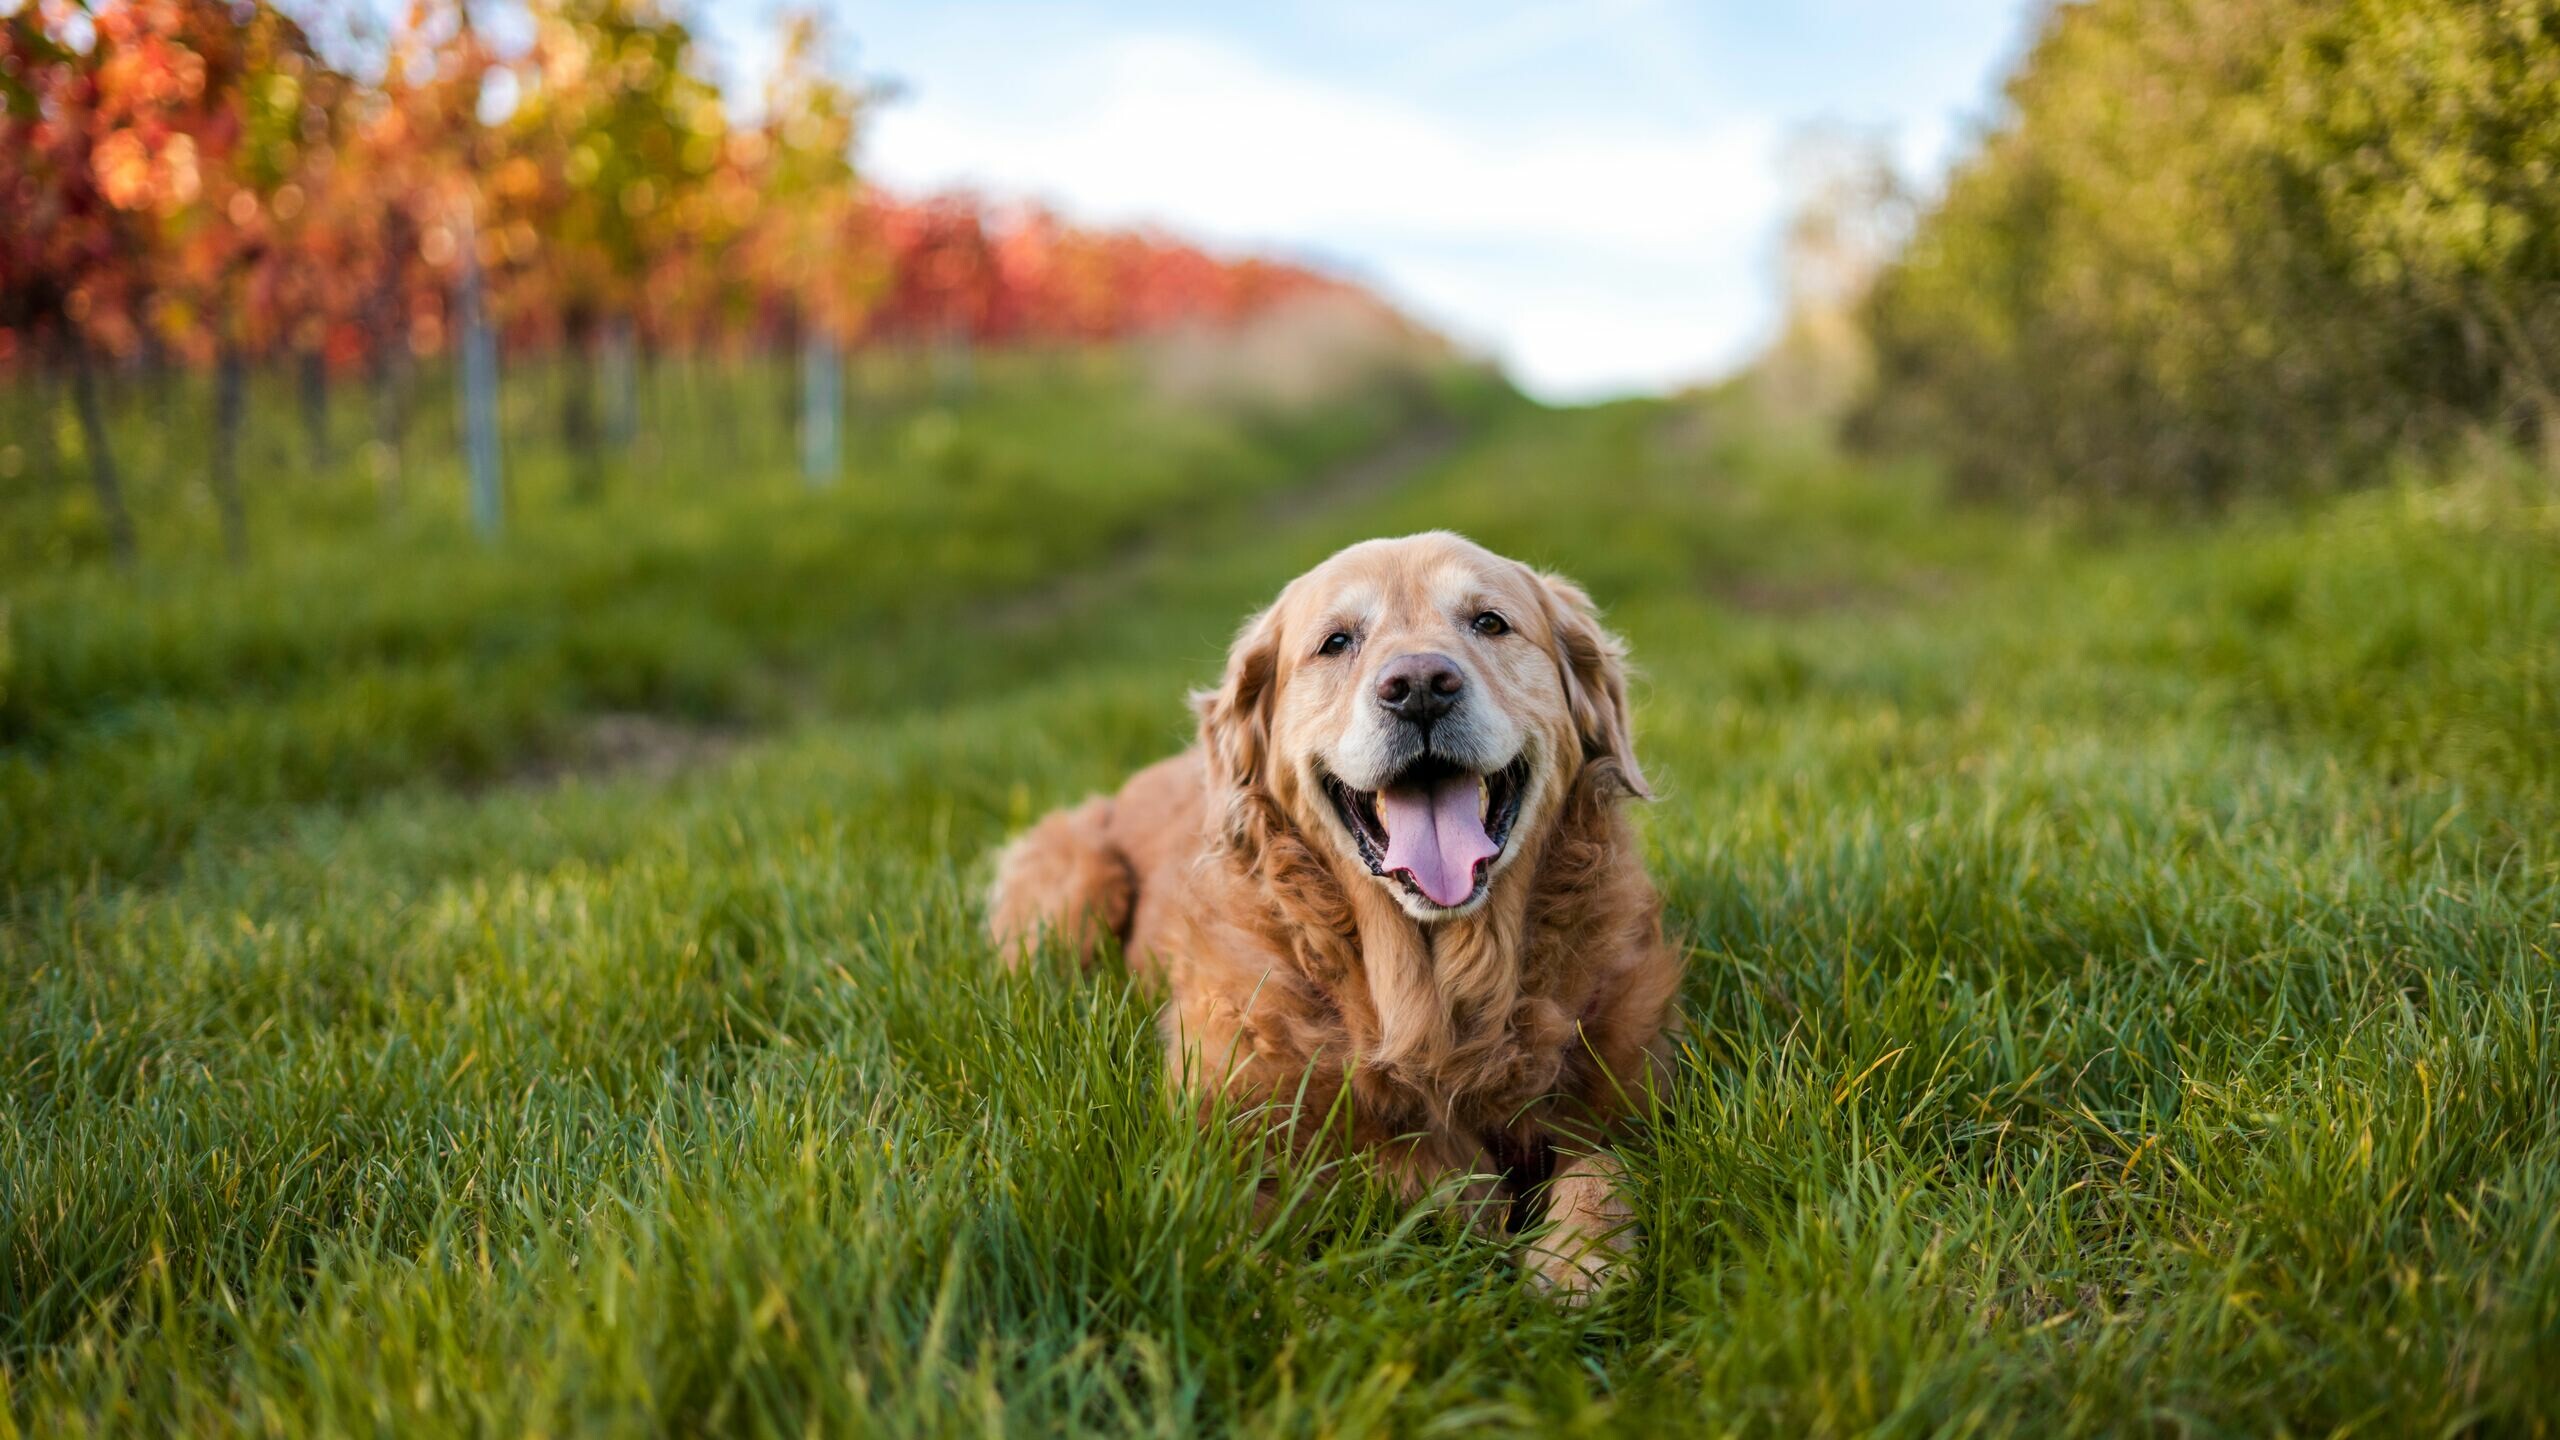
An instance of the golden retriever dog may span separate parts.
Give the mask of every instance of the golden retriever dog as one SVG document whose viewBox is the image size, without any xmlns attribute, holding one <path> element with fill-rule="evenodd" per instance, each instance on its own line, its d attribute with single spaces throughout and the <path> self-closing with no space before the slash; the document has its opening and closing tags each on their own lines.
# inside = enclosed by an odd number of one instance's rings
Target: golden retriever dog
<svg viewBox="0 0 2560 1440">
<path fill-rule="evenodd" d="M 1648 794 L 1630 736 L 1623 652 L 1580 589 L 1447 532 L 1354 544 L 1299 578 L 1240 632 L 1217 689 L 1197 695 L 1198 743 L 1132 777 L 1117 794 L 1048 815 L 1003 851 L 988 908 L 994 940 L 1016 959 L 1046 933 L 1091 959 L 1107 935 L 1171 989 L 1163 1022 L 1173 1077 L 1198 1102 L 1222 1095 L 1298 1149 L 1345 1142 L 1373 1153 L 1411 1199 L 1439 1194 L 1469 1205 L 1477 1219 L 1544 1216 L 1529 1271 L 1576 1299 L 1601 1282 L 1632 1246 L 1610 1135 L 1636 1109 L 1668 1046 L 1681 970 L 1620 800 Z"/>
</svg>

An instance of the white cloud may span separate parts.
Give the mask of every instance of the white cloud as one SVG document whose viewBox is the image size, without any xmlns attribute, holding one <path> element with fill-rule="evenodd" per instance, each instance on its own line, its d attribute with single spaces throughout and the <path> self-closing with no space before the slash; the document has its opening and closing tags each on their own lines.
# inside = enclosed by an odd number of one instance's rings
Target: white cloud
<svg viewBox="0 0 2560 1440">
<path fill-rule="evenodd" d="M 1489 346 L 1535 391 L 1556 398 L 1676 384 L 1739 363 L 1769 313 L 1764 249 L 1784 202 L 1774 169 L 1782 127 L 1775 117 L 1745 115 L 1699 128 L 1541 125 L 1464 127 L 1395 97 L 1281 71 L 1223 43 L 1183 36 L 1130 34 L 1008 69 L 1013 89 L 978 88 L 960 105 L 922 82 L 913 98 L 882 111 L 865 149 L 873 172 L 902 188 L 972 185 L 1002 196 L 1041 196 L 1086 221 L 1155 221 L 1219 243 L 1355 256 L 1367 278 L 1455 333 Z"/>
</svg>

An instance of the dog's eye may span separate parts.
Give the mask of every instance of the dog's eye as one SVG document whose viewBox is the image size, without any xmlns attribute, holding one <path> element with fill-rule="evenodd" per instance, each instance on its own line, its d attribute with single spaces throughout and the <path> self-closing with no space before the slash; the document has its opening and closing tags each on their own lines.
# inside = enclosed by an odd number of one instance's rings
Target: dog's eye
<svg viewBox="0 0 2560 1440">
<path fill-rule="evenodd" d="M 1320 647 L 1320 654 L 1327 656 L 1339 655 L 1347 651 L 1353 643 L 1353 637 L 1349 632 L 1337 631 L 1326 636 Z"/>
<path fill-rule="evenodd" d="M 1500 614 L 1489 610 L 1476 616 L 1471 626 L 1477 634 L 1487 636 L 1498 636 L 1509 632 L 1510 626 Z"/>
</svg>

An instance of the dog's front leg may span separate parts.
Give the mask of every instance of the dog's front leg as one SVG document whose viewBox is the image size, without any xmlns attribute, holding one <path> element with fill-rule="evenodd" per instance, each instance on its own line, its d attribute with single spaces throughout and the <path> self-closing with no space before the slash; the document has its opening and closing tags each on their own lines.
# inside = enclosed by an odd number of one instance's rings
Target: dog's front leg
<svg viewBox="0 0 2560 1440">
<path fill-rule="evenodd" d="M 1500 1166 L 1482 1146 L 1440 1134 L 1418 1133 L 1381 1145 L 1373 1153 L 1384 1173 L 1406 1199 L 1436 1211 L 1460 1227 L 1488 1236 L 1501 1233 L 1509 1206 Z"/>
<path fill-rule="evenodd" d="M 1523 1261 L 1532 1277 L 1566 1304 L 1582 1304 L 1617 1271 L 1634 1249 L 1633 1215 L 1619 1191 L 1623 1168 L 1610 1152 L 1600 1151 L 1568 1160 L 1545 1186 L 1545 1224 Z"/>
<path fill-rule="evenodd" d="M 1477 1147 L 1463 1166 L 1453 1168 L 1443 1175 L 1433 1190 L 1442 1213 L 1458 1224 L 1478 1234 L 1498 1238 L 1503 1228 L 1509 1200 L 1497 1165 L 1488 1153 Z"/>
</svg>

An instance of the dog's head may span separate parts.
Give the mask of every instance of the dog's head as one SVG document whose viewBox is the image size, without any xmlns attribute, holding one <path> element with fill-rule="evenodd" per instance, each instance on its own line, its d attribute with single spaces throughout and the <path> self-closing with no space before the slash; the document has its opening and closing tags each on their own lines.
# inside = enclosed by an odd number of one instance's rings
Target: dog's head
<svg viewBox="0 0 2560 1440">
<path fill-rule="evenodd" d="M 1333 856 L 1337 872 L 1386 887 L 1409 915 L 1428 924 L 1477 909 L 1533 837 L 1544 834 L 1587 765 L 1606 764 L 1629 793 L 1646 794 L 1629 731 L 1622 645 L 1600 626 L 1588 598 L 1576 587 L 1443 531 L 1351 546 L 1291 583 L 1271 607 L 1248 622 L 1234 644 L 1220 688 L 1198 697 L 1202 739 L 1232 835 L 1272 818 L 1292 825 Z"/>
</svg>

